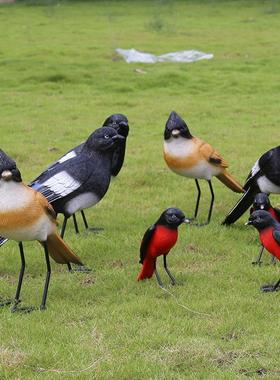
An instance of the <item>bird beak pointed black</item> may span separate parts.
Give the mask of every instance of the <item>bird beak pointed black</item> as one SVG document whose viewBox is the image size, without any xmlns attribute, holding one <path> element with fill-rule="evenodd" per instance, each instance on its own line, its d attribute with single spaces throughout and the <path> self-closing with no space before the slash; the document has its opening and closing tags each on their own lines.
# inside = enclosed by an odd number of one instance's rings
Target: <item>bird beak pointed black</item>
<svg viewBox="0 0 280 380">
<path fill-rule="evenodd" d="M 116 135 L 111 138 L 114 140 L 116 139 L 123 140 L 125 139 L 125 137 L 119 134 Z"/>
</svg>

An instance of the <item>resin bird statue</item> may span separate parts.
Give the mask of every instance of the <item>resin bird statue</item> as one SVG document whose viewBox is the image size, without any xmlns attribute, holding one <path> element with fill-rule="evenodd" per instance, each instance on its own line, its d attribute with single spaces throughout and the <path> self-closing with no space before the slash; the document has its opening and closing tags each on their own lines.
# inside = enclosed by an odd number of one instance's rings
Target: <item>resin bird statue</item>
<svg viewBox="0 0 280 380">
<path fill-rule="evenodd" d="M 80 259 L 64 242 L 57 232 L 56 214 L 52 207 L 47 200 L 42 194 L 23 184 L 20 172 L 17 167 L 15 161 L 10 158 L 3 150 L 0 150 L 0 234 L 9 239 L 17 241 L 19 246 L 21 261 L 21 268 L 15 297 L 14 302 L 13 311 L 22 310 L 18 307 L 25 268 L 25 259 L 23 245 L 23 241 L 37 240 L 43 245 L 47 271 L 42 300 L 40 307 L 41 310 L 45 309 L 51 272 L 51 268 L 49 254 L 57 263 L 64 264 L 73 263 L 83 265 Z M 26 310 L 31 312 L 31 309 Z M 12 303 L 8 301 L 7 304 Z"/>
<path fill-rule="evenodd" d="M 244 185 L 244 194 L 231 210 L 226 217 L 222 224 L 225 225 L 230 225 L 238 220 L 252 204 L 256 194 L 262 192 L 267 194 L 274 193 L 280 193 L 280 145 L 264 153 L 256 162 L 250 172 Z"/>
<path fill-rule="evenodd" d="M 280 224 L 271 215 L 268 211 L 263 210 L 259 210 L 253 212 L 250 216 L 246 224 L 249 225 L 253 225 L 257 229 L 259 233 L 259 237 L 262 244 L 269 252 L 279 260 L 280 260 Z M 272 292 L 276 291 L 280 289 L 280 279 L 274 284 L 263 285 L 260 289 L 264 292 Z"/>
<path fill-rule="evenodd" d="M 170 115 L 166 123 L 164 134 L 164 159 L 169 168 L 174 172 L 182 176 L 195 179 L 195 181 L 198 193 L 196 203 L 194 217 L 196 219 L 198 214 L 201 192 L 200 186 L 198 180 L 203 179 L 208 182 L 211 195 L 211 202 L 209 207 L 207 220 L 203 225 L 208 224 L 211 218 L 214 201 L 214 193 L 211 180 L 214 175 L 224 184 L 233 191 L 239 193 L 243 193 L 243 188 L 232 176 L 227 170 L 228 164 L 212 146 L 199 138 L 192 135 L 186 123 L 174 110 Z"/>
<path fill-rule="evenodd" d="M 183 223 L 188 223 L 189 221 L 181 210 L 177 208 L 167 208 L 161 215 L 155 224 L 151 225 L 144 234 L 140 248 L 140 263 L 142 264 L 142 268 L 138 276 L 138 281 L 150 278 L 155 274 L 160 287 L 164 287 L 156 267 L 157 258 L 162 255 L 163 257 L 164 268 L 171 281 L 172 285 L 176 283 L 175 279 L 167 267 L 167 256 L 172 247 L 175 245 L 178 237 L 178 227 Z"/>
<path fill-rule="evenodd" d="M 280 222 L 280 209 L 273 207 L 270 202 L 268 195 L 265 193 L 259 193 L 255 196 L 253 204 L 250 210 L 250 214 L 251 214 L 255 211 L 260 210 L 264 210 L 269 212 L 274 219 L 278 222 Z M 262 244 L 258 257 L 251 263 L 255 265 L 260 265 L 261 263 L 261 259 L 263 254 L 264 248 Z M 271 260 L 271 264 L 275 264 L 275 256 L 272 256 Z"/>
</svg>

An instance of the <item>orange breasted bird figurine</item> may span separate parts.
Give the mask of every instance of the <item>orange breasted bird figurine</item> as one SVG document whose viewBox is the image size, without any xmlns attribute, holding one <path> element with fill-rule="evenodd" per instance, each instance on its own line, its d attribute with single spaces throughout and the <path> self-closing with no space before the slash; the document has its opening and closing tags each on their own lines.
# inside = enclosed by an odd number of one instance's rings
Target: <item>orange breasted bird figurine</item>
<svg viewBox="0 0 280 380">
<path fill-rule="evenodd" d="M 262 244 L 269 252 L 279 260 L 280 260 L 280 224 L 271 215 L 268 211 L 262 210 L 257 210 L 252 213 L 247 221 L 246 225 L 253 225 L 257 229 L 259 233 L 259 237 Z M 272 292 L 276 291 L 280 289 L 280 279 L 274 284 L 263 285 L 260 289 L 264 292 Z"/>
<path fill-rule="evenodd" d="M 23 310 L 17 307 L 20 301 L 20 294 L 25 268 L 25 259 L 22 241 L 38 240 L 43 245 L 47 269 L 43 295 L 40 307 L 41 310 L 45 309 L 51 270 L 49 255 L 58 263 L 63 264 L 73 263 L 82 265 L 82 263 L 78 256 L 67 246 L 57 232 L 56 215 L 52 207 L 43 195 L 22 183 L 21 175 L 14 161 L 0 149 L 0 234 L 5 237 L 19 242 L 19 246 L 21 261 L 21 267 L 14 303 L 12 311 Z M 25 311 L 30 311 L 33 309 L 28 309 Z M 8 301 L 6 304 L 12 303 Z"/>
<path fill-rule="evenodd" d="M 208 224 L 211 218 L 214 201 L 214 193 L 211 180 L 214 175 L 229 188 L 235 192 L 239 193 L 243 193 L 243 188 L 227 171 L 228 164 L 212 146 L 197 137 L 192 136 L 186 123 L 174 110 L 170 115 L 166 123 L 164 134 L 164 158 L 169 168 L 177 174 L 190 178 L 194 177 L 198 193 L 194 216 L 196 219 L 198 212 L 201 192 L 198 179 L 203 179 L 207 180 L 211 194 L 211 201 L 207 221 L 203 224 Z"/>
<path fill-rule="evenodd" d="M 157 222 L 148 228 L 143 237 L 140 249 L 140 263 L 142 264 L 142 268 L 138 276 L 138 281 L 150 278 L 155 274 L 160 287 L 164 286 L 157 271 L 156 264 L 157 257 L 163 255 L 164 268 L 171 281 L 172 285 L 176 283 L 175 279 L 168 269 L 166 257 L 170 250 L 176 243 L 178 236 L 178 227 L 183 223 L 188 223 L 189 221 L 180 209 L 176 208 L 167 208 L 161 215 Z"/>
</svg>

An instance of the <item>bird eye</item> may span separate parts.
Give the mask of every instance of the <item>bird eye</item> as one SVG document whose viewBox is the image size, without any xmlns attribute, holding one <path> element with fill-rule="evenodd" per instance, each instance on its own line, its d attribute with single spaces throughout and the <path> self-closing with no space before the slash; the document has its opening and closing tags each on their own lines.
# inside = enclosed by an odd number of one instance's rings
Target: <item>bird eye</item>
<svg viewBox="0 0 280 380">
<path fill-rule="evenodd" d="M 110 136 L 106 134 L 107 135 L 104 135 L 105 140 L 106 139 L 109 139 L 110 137 Z"/>
<path fill-rule="evenodd" d="M 177 218 L 175 214 L 172 214 L 171 219 L 174 220 Z"/>
</svg>

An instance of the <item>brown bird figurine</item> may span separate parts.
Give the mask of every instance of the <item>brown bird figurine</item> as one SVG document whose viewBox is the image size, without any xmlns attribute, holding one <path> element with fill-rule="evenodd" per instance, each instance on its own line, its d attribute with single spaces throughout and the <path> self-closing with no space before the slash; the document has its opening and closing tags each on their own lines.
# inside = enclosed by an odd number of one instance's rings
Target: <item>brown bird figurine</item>
<svg viewBox="0 0 280 380">
<path fill-rule="evenodd" d="M 214 201 L 214 193 L 211 181 L 213 175 L 228 187 L 235 192 L 240 193 L 244 192 L 242 187 L 227 171 L 228 164 L 212 146 L 197 137 L 192 136 L 187 125 L 184 121 L 174 110 L 170 115 L 166 123 L 164 134 L 164 158 L 169 168 L 177 174 L 195 179 L 198 194 L 196 204 L 194 218 L 197 217 L 201 193 L 198 179 L 204 179 L 208 181 L 211 194 L 211 201 L 207 221 L 203 224 L 208 224 L 211 218 Z"/>
<path fill-rule="evenodd" d="M 40 307 L 41 310 L 45 309 L 51 270 L 49 255 L 58 263 L 63 264 L 71 263 L 82 264 L 80 259 L 64 242 L 57 232 L 57 228 L 56 215 L 52 207 L 43 195 L 22 183 L 21 175 L 14 161 L 0 149 L 0 234 L 9 239 L 15 240 L 19 242 L 19 246 L 21 259 L 21 268 L 14 302 L 13 311 L 20 310 L 17 306 L 20 301 L 20 294 L 25 268 L 25 259 L 22 241 L 38 240 L 44 247 L 45 258 L 47 267 L 47 272 L 42 300 Z M 33 309 L 27 309 L 28 312 Z"/>
</svg>

